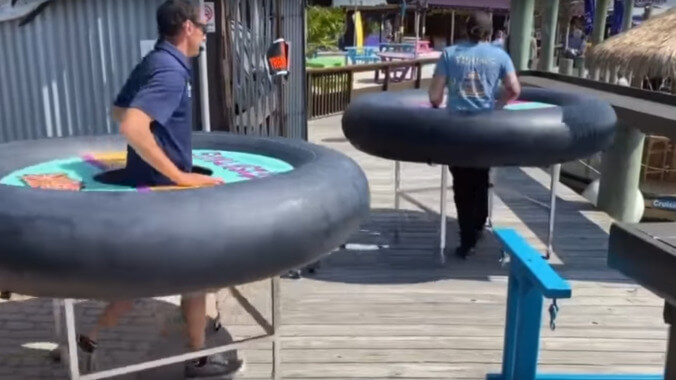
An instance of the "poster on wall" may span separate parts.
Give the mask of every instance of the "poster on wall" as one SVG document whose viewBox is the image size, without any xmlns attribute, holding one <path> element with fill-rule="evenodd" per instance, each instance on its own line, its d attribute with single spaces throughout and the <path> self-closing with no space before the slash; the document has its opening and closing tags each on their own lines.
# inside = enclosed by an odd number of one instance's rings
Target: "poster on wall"
<svg viewBox="0 0 676 380">
<path fill-rule="evenodd" d="M 142 58 L 146 56 L 149 53 L 154 50 L 154 48 L 157 42 L 156 40 L 141 40 L 140 43 L 141 56 Z"/>
<path fill-rule="evenodd" d="M 214 2 L 204 2 L 203 11 L 204 15 L 204 19 L 206 20 L 207 29 L 207 33 L 213 33 L 216 31 L 215 10 Z"/>
</svg>

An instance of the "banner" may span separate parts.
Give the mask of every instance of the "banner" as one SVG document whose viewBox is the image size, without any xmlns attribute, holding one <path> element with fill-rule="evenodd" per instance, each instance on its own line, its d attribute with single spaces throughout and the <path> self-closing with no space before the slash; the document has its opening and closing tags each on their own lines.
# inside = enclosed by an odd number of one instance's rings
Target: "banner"
<svg viewBox="0 0 676 380">
<path fill-rule="evenodd" d="M 596 0 L 585 0 L 585 27 L 584 31 L 587 36 L 591 35 L 593 29 L 595 12 L 596 4 Z"/>
<path fill-rule="evenodd" d="M 360 11 L 356 11 L 354 14 L 355 34 L 355 39 L 354 46 L 359 47 L 363 47 L 364 45 L 364 27 Z"/>
<path fill-rule="evenodd" d="M 216 31 L 215 10 L 214 2 L 204 2 L 203 11 L 203 16 L 206 21 L 207 27 L 207 33 L 213 33 Z"/>
<path fill-rule="evenodd" d="M 622 22 L 624 13 L 624 4 L 623 0 L 614 0 L 613 9 L 613 14 L 611 28 L 611 35 L 615 35 L 622 32 Z"/>
</svg>

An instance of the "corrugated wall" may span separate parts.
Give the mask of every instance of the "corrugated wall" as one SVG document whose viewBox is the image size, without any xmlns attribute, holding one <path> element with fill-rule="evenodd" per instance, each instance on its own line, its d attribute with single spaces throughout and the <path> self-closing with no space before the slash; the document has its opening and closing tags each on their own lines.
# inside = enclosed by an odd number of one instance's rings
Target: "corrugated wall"
<svg viewBox="0 0 676 380">
<path fill-rule="evenodd" d="M 113 98 L 134 66 L 141 59 L 140 40 L 156 38 L 155 11 L 162 0 L 63 0 L 54 2 L 29 25 L 18 27 L 20 20 L 0 22 L 0 141 L 76 135 L 113 133 L 115 126 L 108 116 Z"/>
<path fill-rule="evenodd" d="M 307 123 L 306 98 L 305 51 L 306 28 L 305 13 L 305 0 L 282 0 L 283 30 L 284 37 L 290 44 L 290 72 L 285 91 L 286 127 L 286 131 L 287 137 L 307 139 Z"/>
<path fill-rule="evenodd" d="M 93 134 L 116 133 L 116 127 L 108 115 L 114 97 L 133 68 L 141 60 L 140 41 L 156 39 L 155 10 L 163 0 L 62 0 L 54 2 L 29 25 L 18 27 L 20 20 L 0 22 L 0 142 L 21 139 Z M 304 48 L 305 39 L 304 0 L 282 0 L 283 35 L 291 44 L 291 72 L 287 79 L 284 94 L 285 131 L 280 128 L 277 85 L 269 83 L 260 72 L 264 67 L 265 52 L 270 43 L 277 37 L 275 22 L 275 0 L 226 0 L 233 21 L 230 32 L 233 50 L 227 58 L 238 57 L 233 64 L 233 108 L 232 132 L 263 135 L 284 135 L 295 138 L 306 138 L 305 71 Z"/>
</svg>

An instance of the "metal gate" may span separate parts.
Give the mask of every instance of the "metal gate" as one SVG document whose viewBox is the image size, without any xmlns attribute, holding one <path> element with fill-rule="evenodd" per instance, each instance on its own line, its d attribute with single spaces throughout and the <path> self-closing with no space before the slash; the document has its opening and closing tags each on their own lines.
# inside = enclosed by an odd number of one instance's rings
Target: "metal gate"
<svg viewBox="0 0 676 380">
<path fill-rule="evenodd" d="M 224 36 L 225 56 L 221 58 L 223 63 L 224 97 L 226 119 L 230 131 L 247 135 L 280 136 L 299 138 L 306 138 L 304 41 L 305 43 L 304 12 L 304 0 L 221 0 L 221 31 Z M 266 52 L 271 43 L 278 38 L 285 38 L 291 45 L 291 67 L 288 78 L 269 78 L 266 60 Z"/>
<path fill-rule="evenodd" d="M 117 128 L 109 116 L 112 101 L 132 69 L 141 59 L 141 41 L 156 39 L 155 10 L 162 0 L 69 0 L 52 2 L 30 22 L 20 27 L 22 18 L 0 22 L 0 142 L 26 139 L 116 133 Z M 7 6 L 9 2 L 0 0 L 0 7 Z M 20 1 L 17 6 L 25 5 L 26 1 Z"/>
</svg>

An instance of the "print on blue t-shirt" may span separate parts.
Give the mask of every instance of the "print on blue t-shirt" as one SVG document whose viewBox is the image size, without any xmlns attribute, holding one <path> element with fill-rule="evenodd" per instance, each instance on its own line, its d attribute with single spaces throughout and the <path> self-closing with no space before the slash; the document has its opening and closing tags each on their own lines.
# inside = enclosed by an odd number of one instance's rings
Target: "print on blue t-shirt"
<svg viewBox="0 0 676 380">
<path fill-rule="evenodd" d="M 450 110 L 460 112 L 476 112 L 494 109 L 496 96 L 500 82 L 505 75 L 514 71 L 514 67 L 510 57 L 505 51 L 489 43 L 462 43 L 445 49 L 435 69 L 435 76 L 441 75 L 446 77 L 448 93 L 448 102 L 447 106 Z"/>
</svg>

